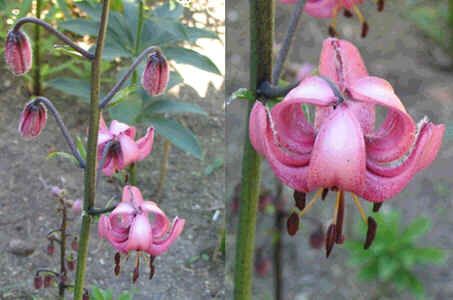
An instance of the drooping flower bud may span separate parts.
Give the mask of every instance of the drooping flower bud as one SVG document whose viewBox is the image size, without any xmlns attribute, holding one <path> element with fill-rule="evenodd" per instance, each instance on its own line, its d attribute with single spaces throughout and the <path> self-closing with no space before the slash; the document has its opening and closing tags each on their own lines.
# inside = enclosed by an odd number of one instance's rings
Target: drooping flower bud
<svg viewBox="0 0 453 300">
<path fill-rule="evenodd" d="M 80 214 L 82 210 L 82 201 L 81 199 L 77 199 L 73 202 L 72 207 L 72 212 L 77 215 L 78 214 Z"/>
<path fill-rule="evenodd" d="M 30 139 L 37 137 L 45 127 L 47 118 L 47 111 L 44 105 L 39 102 L 32 100 L 25 105 L 24 109 L 21 114 L 20 119 L 18 130 L 23 138 Z"/>
<path fill-rule="evenodd" d="M 49 288 L 51 285 L 53 281 L 53 275 L 46 275 L 44 278 L 44 288 Z"/>
<path fill-rule="evenodd" d="M 66 260 L 68 269 L 70 271 L 74 271 L 75 267 L 75 260 L 73 256 L 74 255 L 70 255 Z"/>
<path fill-rule="evenodd" d="M 78 251 L 78 240 L 77 236 L 75 236 L 72 241 L 71 243 L 71 247 L 73 251 Z"/>
<path fill-rule="evenodd" d="M 57 186 L 52 186 L 51 188 L 51 192 L 52 196 L 57 197 L 55 198 L 59 198 L 63 196 L 64 192 L 64 190 Z"/>
<path fill-rule="evenodd" d="M 43 282 L 43 280 L 41 276 L 37 274 L 36 274 L 34 278 L 34 287 L 35 289 L 39 289 L 42 288 Z"/>
<path fill-rule="evenodd" d="M 47 247 L 47 254 L 51 256 L 55 253 L 55 249 L 54 240 L 50 239 L 52 240 L 49 240 L 49 243 Z"/>
<path fill-rule="evenodd" d="M 5 60 L 11 71 L 16 75 L 22 75 L 28 72 L 32 65 L 32 52 L 30 42 L 28 36 L 22 31 L 10 31 L 7 36 L 6 40 L 5 51 Z"/>
<path fill-rule="evenodd" d="M 150 96 L 156 96 L 162 94 L 165 90 L 168 84 L 169 78 L 169 71 L 168 64 L 166 59 L 160 52 L 156 51 L 149 56 L 146 66 L 142 75 L 141 81 L 143 88 L 147 91 Z"/>
</svg>

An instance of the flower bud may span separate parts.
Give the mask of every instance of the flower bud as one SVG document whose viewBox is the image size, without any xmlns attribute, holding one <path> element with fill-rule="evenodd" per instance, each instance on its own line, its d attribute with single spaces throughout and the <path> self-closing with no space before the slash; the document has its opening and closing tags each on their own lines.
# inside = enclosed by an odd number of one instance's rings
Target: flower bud
<svg viewBox="0 0 453 300">
<path fill-rule="evenodd" d="M 71 255 L 66 259 L 68 270 L 70 271 L 74 271 L 75 267 L 75 260 L 73 256 Z"/>
<path fill-rule="evenodd" d="M 25 105 L 24 109 L 21 114 L 20 119 L 18 130 L 23 138 L 30 139 L 37 137 L 45 127 L 47 118 L 47 111 L 44 105 L 39 102 L 37 103 L 33 100 Z"/>
<path fill-rule="evenodd" d="M 42 288 L 43 282 L 43 281 L 42 277 L 37 274 L 36 274 L 34 278 L 34 287 L 35 289 L 39 289 Z"/>
<path fill-rule="evenodd" d="M 74 237 L 71 243 L 71 247 L 73 251 L 78 251 L 78 241 L 77 237 Z"/>
<path fill-rule="evenodd" d="M 22 75 L 28 72 L 32 65 L 32 52 L 30 42 L 28 36 L 22 31 L 10 31 L 7 36 L 6 40 L 5 51 L 5 60 L 11 71 L 16 75 Z"/>
<path fill-rule="evenodd" d="M 162 94 L 165 90 L 168 84 L 169 78 L 169 70 L 167 62 L 165 57 L 161 53 L 156 51 L 149 56 L 146 66 L 142 75 L 141 81 L 143 88 L 147 91 L 150 96 L 156 96 Z"/>
<path fill-rule="evenodd" d="M 51 256 L 55 253 L 55 248 L 54 241 L 52 240 L 50 240 L 48 245 L 47 248 L 47 254 Z"/>
<path fill-rule="evenodd" d="M 50 287 L 53 281 L 53 275 L 46 275 L 44 278 L 44 288 L 46 288 Z"/>
<path fill-rule="evenodd" d="M 80 214 L 82 210 L 82 200 L 80 199 L 78 199 L 74 201 L 72 207 L 72 212 L 77 215 L 78 214 Z"/>
<path fill-rule="evenodd" d="M 58 198 L 63 196 L 64 190 L 60 188 L 57 186 L 52 186 L 51 188 L 51 192 L 52 196 L 56 197 L 57 198 Z"/>
</svg>

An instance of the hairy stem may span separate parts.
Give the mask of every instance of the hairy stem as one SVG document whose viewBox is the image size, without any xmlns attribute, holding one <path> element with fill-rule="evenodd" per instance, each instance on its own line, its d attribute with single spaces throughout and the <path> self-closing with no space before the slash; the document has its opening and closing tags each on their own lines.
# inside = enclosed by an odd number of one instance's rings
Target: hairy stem
<svg viewBox="0 0 453 300">
<path fill-rule="evenodd" d="M 34 72 L 33 79 L 33 94 L 36 96 L 41 96 L 41 74 L 40 51 L 40 26 L 36 24 L 34 30 L 33 59 L 34 66 L 33 67 Z M 36 0 L 36 18 L 40 19 L 41 17 L 42 0 Z"/>
<path fill-rule="evenodd" d="M 122 86 L 133 73 L 142 60 L 147 57 L 148 54 L 155 52 L 160 52 L 160 48 L 153 46 L 152 46 L 142 51 L 142 52 L 134 61 L 126 72 L 114 86 L 110 91 L 102 100 L 99 106 L 100 109 L 102 109 L 112 100 L 116 93 L 120 90 Z"/>
<path fill-rule="evenodd" d="M 90 53 L 76 44 L 69 38 L 54 28 L 46 22 L 41 20 L 34 17 L 27 17 L 19 19 L 12 30 L 16 32 L 20 30 L 21 26 L 27 23 L 33 23 L 42 27 L 65 43 L 79 53 L 84 57 L 88 59 L 93 60 L 94 58 L 93 54 Z"/>
<path fill-rule="evenodd" d="M 68 130 L 64 123 L 64 122 L 61 116 L 56 108 L 50 100 L 44 97 L 40 96 L 41 97 L 37 97 L 34 101 L 36 104 L 40 103 L 44 104 L 54 117 L 63 135 L 65 140 L 69 147 L 73 155 L 77 160 L 78 161 L 81 168 L 85 168 L 85 162 L 78 150 L 73 140 L 70 135 Z"/>
<path fill-rule="evenodd" d="M 77 260 L 77 266 L 74 291 L 74 300 L 82 300 L 84 289 L 84 283 L 90 233 L 91 216 L 86 212 L 94 206 L 96 193 L 96 170 L 97 144 L 100 116 L 99 104 L 100 84 L 101 68 L 102 54 L 104 46 L 110 8 L 110 0 L 103 0 L 102 12 L 96 45 L 95 55 L 91 69 L 91 96 L 90 105 L 89 130 L 87 148 L 87 166 L 85 170 L 84 190 L 84 199 L 82 219 L 79 242 Z"/>
<path fill-rule="evenodd" d="M 165 181 L 168 173 L 168 164 L 171 148 L 171 143 L 169 140 L 165 139 L 163 143 L 163 152 L 160 167 L 159 176 L 159 180 L 157 188 L 155 195 L 156 199 L 160 197 L 163 191 L 165 185 Z M 162 200 L 160 200 L 161 204 Z"/>
<path fill-rule="evenodd" d="M 65 291 L 66 287 L 65 283 L 66 275 L 65 259 L 66 253 L 66 241 L 67 237 L 66 233 L 67 223 L 67 211 L 65 203 L 63 199 L 60 199 L 61 205 L 61 217 L 60 238 L 61 242 L 60 243 L 60 269 L 59 292 L 59 299 L 64 300 Z"/>
<path fill-rule="evenodd" d="M 290 49 L 291 44 L 299 22 L 306 0 L 299 0 L 296 5 L 293 11 L 288 29 L 281 48 L 278 54 L 275 65 L 272 75 L 273 80 L 271 81 L 272 85 L 277 85 L 286 59 Z"/>
<path fill-rule="evenodd" d="M 282 277 L 283 271 L 283 251 L 282 238 L 284 233 L 286 212 L 282 208 L 283 185 L 277 180 L 276 184 L 276 188 L 275 205 L 277 209 L 274 216 L 274 220 L 275 240 L 273 244 L 273 263 L 274 267 L 273 271 L 274 277 L 274 290 L 275 300 L 283 300 L 283 284 L 284 282 Z"/>
<path fill-rule="evenodd" d="M 248 123 L 249 116 L 253 103 L 249 102 L 246 114 L 246 133 L 242 165 L 241 193 L 241 197 L 237 235 L 234 282 L 234 299 L 239 300 L 248 300 L 252 298 L 252 283 L 254 255 L 256 221 L 257 207 L 260 190 L 260 173 L 261 158 L 254 149 L 250 142 L 248 134 Z M 250 90 L 256 91 L 262 81 L 271 81 L 272 61 L 272 51 L 274 28 L 274 1 L 264 0 L 250 0 L 249 2 L 251 47 L 250 52 Z"/>
<path fill-rule="evenodd" d="M 134 51 L 134 55 L 137 56 L 139 53 L 140 49 L 141 41 L 144 19 L 144 5 L 143 0 L 138 0 L 138 18 L 137 22 L 136 35 Z M 136 69 L 133 73 L 131 80 L 131 84 L 133 85 L 137 83 L 137 81 L 138 75 Z"/>
</svg>

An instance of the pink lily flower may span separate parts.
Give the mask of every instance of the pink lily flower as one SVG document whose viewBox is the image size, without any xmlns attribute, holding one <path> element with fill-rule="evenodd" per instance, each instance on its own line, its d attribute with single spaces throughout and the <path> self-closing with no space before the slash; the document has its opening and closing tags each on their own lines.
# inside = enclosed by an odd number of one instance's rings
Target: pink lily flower
<svg viewBox="0 0 453 300">
<path fill-rule="evenodd" d="M 38 137 L 43 129 L 44 129 L 47 121 L 47 110 L 45 106 L 39 102 L 37 104 L 35 100 L 32 100 L 26 104 L 20 116 L 20 119 L 18 129 L 22 137 L 26 139 L 32 139 Z"/>
<path fill-rule="evenodd" d="M 445 125 L 435 125 L 424 118 L 417 125 L 408 113 L 388 82 L 381 78 L 369 76 L 363 61 L 357 48 L 349 42 L 332 38 L 324 40 L 320 61 L 319 70 L 321 77 L 316 76 L 307 78 L 287 94 L 284 100 L 269 110 L 260 102 L 256 102 L 250 117 L 250 140 L 255 149 L 266 158 L 277 177 L 285 184 L 297 191 L 305 193 L 317 190 L 313 202 L 325 195 L 329 189 L 337 192 L 337 217 L 342 218 L 342 210 L 345 192 L 350 192 L 365 222 L 370 224 L 361 207 L 358 196 L 370 202 L 381 203 L 393 197 L 404 189 L 416 173 L 430 165 L 435 158 L 440 148 L 445 129 Z M 387 115 L 380 128 L 375 129 L 375 105 L 388 109 Z M 302 109 L 302 105 L 313 105 L 316 109 L 314 124 L 308 122 Z M 340 232 L 336 243 L 342 243 L 341 228 L 336 228 Z M 310 202 L 302 213 L 313 206 Z"/>
<path fill-rule="evenodd" d="M 328 19 L 332 19 L 331 25 L 329 27 L 329 33 L 332 37 L 336 35 L 336 23 L 337 16 L 343 9 L 344 13 L 344 16 L 349 18 L 353 16 L 353 12 L 356 15 L 359 21 L 362 25 L 362 29 L 361 36 L 366 37 L 368 30 L 368 24 L 365 18 L 358 7 L 358 5 L 362 4 L 365 0 L 307 0 L 303 10 L 309 15 L 316 18 Z M 377 0 L 377 8 L 380 13 L 384 8 L 384 0 Z M 281 0 L 282 3 L 289 4 L 293 4 L 298 2 L 300 0 Z"/>
<path fill-rule="evenodd" d="M 102 215 L 99 220 L 98 227 L 99 236 L 108 240 L 116 250 L 123 254 L 127 254 L 131 251 L 142 251 L 149 254 L 153 258 L 166 252 L 179 236 L 184 228 L 185 220 L 175 217 L 171 225 L 163 211 L 153 201 L 144 201 L 140 190 L 136 187 L 128 185 L 123 188 L 122 199 L 120 203 L 109 215 Z M 116 264 L 119 265 L 119 258 L 115 258 Z M 151 214 L 153 221 L 149 219 Z M 138 268 L 138 261 L 136 267 Z"/>
<path fill-rule="evenodd" d="M 113 120 L 108 129 L 101 115 L 99 134 L 98 137 L 98 160 L 101 162 L 105 146 L 110 145 L 102 170 L 106 176 L 111 176 L 116 172 L 125 168 L 131 164 L 144 159 L 149 155 L 152 150 L 154 134 L 154 128 L 148 128 L 145 136 L 136 141 L 135 140 L 136 131 L 135 127 Z"/>
</svg>

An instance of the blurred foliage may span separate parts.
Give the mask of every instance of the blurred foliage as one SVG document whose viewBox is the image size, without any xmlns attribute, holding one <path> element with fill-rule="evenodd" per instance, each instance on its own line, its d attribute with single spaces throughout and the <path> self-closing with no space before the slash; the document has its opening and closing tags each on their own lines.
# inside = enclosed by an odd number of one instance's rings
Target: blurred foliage
<svg viewBox="0 0 453 300">
<path fill-rule="evenodd" d="M 367 281 L 373 281 L 379 283 L 378 292 L 389 291 L 389 287 L 392 286 L 400 292 L 405 290 L 410 292 L 419 298 L 424 298 L 424 288 L 422 283 L 415 275 L 414 268 L 420 264 L 440 264 L 444 262 L 446 258 L 445 252 L 441 249 L 433 247 L 421 247 L 417 246 L 417 241 L 428 233 L 431 227 L 431 223 L 429 219 L 422 217 L 415 218 L 407 227 L 401 229 L 400 218 L 400 214 L 395 211 L 391 211 L 373 215 L 378 224 L 376 236 L 372 246 L 367 250 L 363 250 L 363 241 L 346 241 L 345 246 L 349 253 L 349 264 L 359 267 L 358 278 Z M 365 234 L 366 226 L 360 226 L 363 237 Z"/>
<path fill-rule="evenodd" d="M 97 300 L 133 300 L 135 291 L 124 291 L 119 294 L 117 298 L 113 298 L 113 293 L 111 289 L 104 290 L 98 287 L 94 286 L 91 288 L 90 299 Z"/>
</svg>

